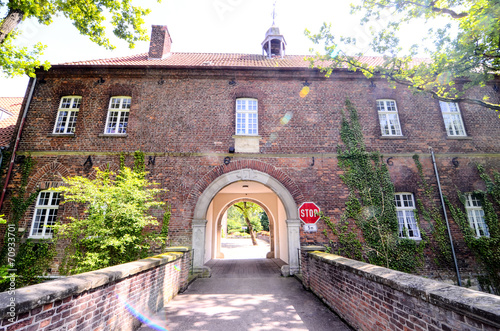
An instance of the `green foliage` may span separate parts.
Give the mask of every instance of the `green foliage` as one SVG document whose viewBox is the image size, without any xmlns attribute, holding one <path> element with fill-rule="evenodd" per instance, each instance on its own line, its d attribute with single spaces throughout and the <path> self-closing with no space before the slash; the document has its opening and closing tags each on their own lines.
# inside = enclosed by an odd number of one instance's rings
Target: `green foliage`
<svg viewBox="0 0 500 331">
<path fill-rule="evenodd" d="M 418 243 L 413 240 L 404 238 L 398 238 L 398 224 L 394 202 L 394 188 L 386 166 L 381 160 L 381 156 L 378 152 L 367 153 L 363 140 L 363 136 L 356 109 L 349 100 L 346 100 L 346 107 L 349 112 L 350 121 L 343 115 L 340 134 L 343 144 L 337 147 L 339 166 L 344 172 L 340 179 L 348 186 L 350 192 L 345 211 L 337 225 L 324 217 L 325 222 L 338 237 L 339 245 L 337 252 L 358 259 L 364 258 L 371 263 L 406 272 L 412 272 L 422 264 L 424 243 Z M 359 239 L 357 234 L 353 230 L 355 224 L 361 231 L 363 242 Z M 349 223 L 350 219 L 355 221 L 354 226 Z"/>
<path fill-rule="evenodd" d="M 466 213 L 463 209 L 455 206 L 446 198 L 445 201 L 455 222 L 458 224 L 461 230 L 466 244 L 469 248 L 479 260 L 483 268 L 485 275 L 478 277 L 479 282 L 483 290 L 497 294 L 500 294 L 500 229 L 498 217 L 490 198 L 499 206 L 498 194 L 500 187 L 499 175 L 497 171 L 493 171 L 493 179 L 487 174 L 483 166 L 478 165 L 478 169 L 481 177 L 485 182 L 487 187 L 486 191 L 475 191 L 472 194 L 480 199 L 482 208 L 484 212 L 485 221 L 488 227 L 490 236 L 488 237 L 482 236 L 477 238 L 471 227 Z M 465 205 L 465 196 L 462 192 L 457 192 L 460 201 Z"/>
<path fill-rule="evenodd" d="M 106 35 L 106 25 L 110 24 L 114 35 L 128 43 L 130 48 L 134 48 L 136 42 L 148 40 L 147 29 L 143 28 L 144 22 L 143 17 L 148 14 L 151 10 L 132 5 L 132 0 L 85 1 L 81 0 L 74 0 L 70 1 L 60 0 L 29 1 L 24 0 L 16 1 L 0 1 L 0 9 L 6 12 L 10 9 L 19 11 L 24 19 L 33 18 L 37 19 L 40 24 L 49 25 L 55 16 L 63 16 L 72 21 L 79 33 L 86 36 L 93 42 L 108 49 L 115 49 Z M 39 43 L 31 49 L 15 47 L 13 41 L 17 36 L 16 32 L 11 32 L 0 45 L 0 65 L 4 73 L 11 76 L 16 75 L 28 74 L 34 77 L 34 69 L 41 65 L 38 57 L 45 47 Z M 44 67 L 48 70 L 49 64 L 45 62 Z M 6 33 L 0 33 L 0 37 L 4 37 Z M 0 27 L 3 22 L 5 19 L 0 22 Z"/>
<path fill-rule="evenodd" d="M 39 283 L 44 280 L 43 276 L 49 268 L 52 261 L 56 254 L 56 251 L 53 243 L 49 241 L 45 241 L 37 242 L 30 239 L 27 239 L 20 247 L 15 259 L 15 266 L 17 270 L 17 275 L 16 286 L 21 287 Z"/>
<path fill-rule="evenodd" d="M 263 231 L 269 231 L 269 220 L 267 215 L 264 211 L 260 213 L 260 222 Z"/>
<path fill-rule="evenodd" d="M 134 164 L 133 171 L 137 173 L 145 173 L 145 156 L 144 152 L 138 150 L 134 152 Z"/>
<path fill-rule="evenodd" d="M 11 218 L 9 222 L 9 232 L 4 237 L 4 243 L 0 257 L 0 263 L 3 277 L 7 276 L 7 269 L 15 269 L 16 286 L 20 287 L 39 283 L 43 280 L 42 276 L 46 273 L 52 260 L 56 253 L 54 246 L 50 241 L 35 242 L 29 239 L 23 242 L 20 240 L 23 234 L 19 232 L 19 222 L 24 216 L 27 210 L 34 202 L 38 195 L 39 191 L 37 190 L 26 197 L 26 188 L 30 174 L 35 165 L 35 162 L 30 155 L 23 159 L 21 166 L 21 180 L 16 193 L 11 199 Z M 1 278 L 5 281 L 0 281 L 0 291 L 4 291 L 8 283 L 8 278 Z M 8 250 L 15 251 L 15 257 L 12 257 Z M 0 223 L 6 222 L 2 216 L 0 219 Z"/>
<path fill-rule="evenodd" d="M 63 179 L 66 185 L 53 189 L 64 194 L 64 203 L 72 202 L 85 206 L 85 216 L 80 218 L 68 217 L 69 223 L 55 225 L 55 238 L 59 241 L 63 240 L 68 242 L 63 263 L 60 270 L 61 274 L 71 274 L 89 271 L 135 260 L 146 256 L 153 240 L 157 239 L 157 235 L 150 233 L 144 233 L 144 228 L 148 226 L 157 225 L 156 219 L 148 213 L 150 209 L 162 206 L 163 202 L 156 201 L 156 197 L 162 190 L 150 187 L 156 184 L 146 181 L 144 173 L 132 171 L 129 167 L 125 167 L 115 176 L 114 172 L 97 170 L 96 178 L 92 180 L 77 176 Z"/>
<path fill-rule="evenodd" d="M 423 172 L 423 168 L 418 155 L 414 154 L 413 158 L 418 170 L 419 177 L 418 186 L 423 192 L 424 200 L 418 198 L 416 202 L 420 213 L 426 221 L 431 227 L 432 240 L 431 242 L 435 257 L 434 261 L 437 265 L 441 265 L 451 267 L 452 262 L 452 254 L 447 227 L 442 215 L 443 215 L 441 206 L 436 204 L 434 197 L 435 193 L 432 187 L 428 183 Z M 421 231 L 423 235 L 425 231 Z"/>
<path fill-rule="evenodd" d="M 336 68 L 347 68 L 353 71 L 360 71 L 368 78 L 377 75 L 384 77 L 392 84 L 400 84 L 409 88 L 413 91 L 428 93 L 438 100 L 475 103 L 491 109 L 500 110 L 500 105 L 488 101 L 489 95 L 484 91 L 482 97 L 466 96 L 466 91 L 472 87 L 483 86 L 488 82 L 493 80 L 500 67 L 499 45 L 500 41 L 500 3 L 495 0 L 445 0 L 439 1 L 417 0 L 413 1 L 399 0 L 363 0 L 361 4 L 353 7 L 352 14 L 362 13 L 363 17 L 361 23 L 371 26 L 362 29 L 371 33 L 371 51 L 384 56 L 382 63 L 375 65 L 364 62 L 360 58 L 364 52 L 349 54 L 347 50 L 359 47 L 354 36 L 333 36 L 330 24 L 325 24 L 316 35 L 306 30 L 306 34 L 315 44 L 324 43 L 324 54 L 317 54 L 312 63 L 316 64 L 329 75 Z M 425 37 L 433 43 L 432 47 L 425 48 L 429 61 L 415 61 L 419 51 L 423 49 L 422 45 L 415 44 L 408 49 L 403 49 L 400 42 L 400 28 L 408 23 L 424 20 L 429 29 Z"/>
</svg>

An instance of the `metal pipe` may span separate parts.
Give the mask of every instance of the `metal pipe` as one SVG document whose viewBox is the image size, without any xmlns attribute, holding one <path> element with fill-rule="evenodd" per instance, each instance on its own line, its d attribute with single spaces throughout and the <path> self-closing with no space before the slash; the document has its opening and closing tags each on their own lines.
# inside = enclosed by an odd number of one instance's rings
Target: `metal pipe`
<svg viewBox="0 0 500 331">
<path fill-rule="evenodd" d="M 20 138 L 25 121 L 26 116 L 30 105 L 34 89 L 37 80 L 35 76 L 32 81 L 32 85 L 31 85 L 29 94 L 25 106 L 23 114 L 17 134 L 15 144 L 13 150 L 11 159 L 5 181 L 4 185 L 0 199 L 0 210 L 2 209 L 5 196 L 7 187 L 10 179 L 11 174 L 15 159 L 17 149 L 19 145 Z"/>
<path fill-rule="evenodd" d="M 453 259 L 454 261 L 455 269 L 457 277 L 458 286 L 462 286 L 461 283 L 460 273 L 459 272 L 458 265 L 454 248 L 453 241 L 451 233 L 448 219 L 444 200 L 440 183 L 440 180 L 433 150 L 432 148 L 429 148 L 431 153 L 434 169 L 437 181 L 440 198 L 443 211 L 445 219 L 450 242 Z"/>
</svg>

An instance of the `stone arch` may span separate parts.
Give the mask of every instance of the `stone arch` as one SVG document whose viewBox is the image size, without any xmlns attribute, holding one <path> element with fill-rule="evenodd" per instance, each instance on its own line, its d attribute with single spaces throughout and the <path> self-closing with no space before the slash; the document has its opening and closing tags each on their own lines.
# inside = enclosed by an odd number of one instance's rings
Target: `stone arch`
<svg viewBox="0 0 500 331">
<path fill-rule="evenodd" d="M 292 196 L 296 203 L 300 203 L 306 201 L 300 189 L 288 175 L 270 164 L 255 160 L 239 160 L 226 165 L 223 164 L 215 167 L 201 178 L 194 186 L 187 199 L 187 205 L 192 206 L 196 206 L 200 197 L 203 193 L 218 177 L 231 172 L 244 169 L 252 169 L 266 174 L 278 181 Z M 192 217 L 196 219 L 197 215 Z"/>
<path fill-rule="evenodd" d="M 297 250 L 300 246 L 300 222 L 298 215 L 296 200 L 295 196 L 302 196 L 296 186 L 286 174 L 264 163 L 251 160 L 243 160 L 227 167 L 221 166 L 208 174 L 199 182 L 196 190 L 198 194 L 193 194 L 192 198 L 196 197 L 196 201 L 192 221 L 192 244 L 195 251 L 193 264 L 197 268 L 201 268 L 205 262 L 205 250 L 207 214 L 210 204 L 219 191 L 230 184 L 241 181 L 254 181 L 264 185 L 273 191 L 278 197 L 283 205 L 286 216 L 288 251 L 290 273 L 295 273 L 298 269 L 298 263 Z M 259 169 L 267 170 L 275 174 L 280 178 L 276 178 L 269 173 L 258 170 Z M 222 173 L 217 171 L 226 170 Z"/>
<path fill-rule="evenodd" d="M 96 177 L 97 169 L 101 170 L 99 171 L 104 171 L 108 170 L 114 172 L 115 174 L 119 171 L 120 167 L 115 163 L 111 163 L 107 162 L 109 163 L 102 164 L 98 166 L 94 166 L 88 176 L 89 179 L 95 179 Z"/>
</svg>

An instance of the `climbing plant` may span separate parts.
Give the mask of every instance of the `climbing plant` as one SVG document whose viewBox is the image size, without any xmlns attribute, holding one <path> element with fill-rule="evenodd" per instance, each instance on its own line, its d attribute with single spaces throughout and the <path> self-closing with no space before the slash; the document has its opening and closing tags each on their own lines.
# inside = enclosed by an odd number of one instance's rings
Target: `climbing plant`
<svg viewBox="0 0 500 331">
<path fill-rule="evenodd" d="M 443 215 L 441 206 L 436 204 L 435 196 L 435 192 L 431 185 L 427 182 L 423 172 L 423 168 L 418 155 L 414 154 L 413 159 L 418 171 L 419 178 L 418 183 L 418 187 L 422 190 L 424 199 L 417 198 L 416 201 L 419 213 L 423 216 L 424 220 L 428 223 L 431 229 L 431 236 L 432 238 L 430 247 L 434 253 L 434 262 L 437 266 L 446 267 L 451 267 L 452 262 L 452 252 L 446 225 L 442 215 Z"/>
<path fill-rule="evenodd" d="M 329 219 L 326 223 L 339 240 L 339 247 L 337 253 L 360 259 L 361 257 L 371 263 L 406 272 L 412 272 L 423 263 L 423 250 L 425 243 L 418 244 L 415 240 L 398 237 L 398 224 L 394 201 L 394 186 L 390 178 L 387 167 L 382 161 L 380 153 L 367 151 L 364 144 L 362 130 L 358 118 L 357 111 L 350 101 L 346 100 L 346 107 L 349 114 L 349 121 L 343 112 L 340 132 L 342 143 L 337 148 L 339 166 L 343 171 L 341 179 L 349 189 L 349 196 L 346 204 L 346 208 L 338 224 L 334 224 Z M 361 229 L 361 238 L 358 238 L 355 228 Z M 353 220 L 354 224 L 349 223 Z"/>
<path fill-rule="evenodd" d="M 43 280 L 43 276 L 47 271 L 56 253 L 54 245 L 51 241 L 46 240 L 37 242 L 30 239 L 22 239 L 27 231 L 19 232 L 19 222 L 24 217 L 27 210 L 34 203 L 40 190 L 36 190 L 26 197 L 26 189 L 28 182 L 29 176 L 35 166 L 35 162 L 29 154 L 27 157 L 22 158 L 22 162 L 20 167 L 21 177 L 20 182 L 15 193 L 11 198 L 11 216 L 7 224 L 9 230 L 4 237 L 4 242 L 0 256 L 0 269 L 7 270 L 15 270 L 16 286 L 19 287 L 39 283 Z M 6 283 L 0 284 L 0 291 L 3 290 Z"/>
<path fill-rule="evenodd" d="M 478 190 L 471 193 L 480 200 L 482 208 L 484 212 L 484 219 L 489 231 L 489 237 L 485 236 L 477 237 L 471 226 L 465 210 L 466 196 L 463 192 L 457 191 L 458 199 L 464 205 L 461 207 L 454 206 L 446 197 L 445 201 L 453 218 L 458 225 L 463 235 L 466 245 L 478 259 L 485 274 L 478 277 L 479 284 L 484 291 L 500 294 L 500 229 L 498 216 L 494 209 L 493 202 L 500 206 L 500 174 L 496 171 L 493 172 L 493 179 L 488 175 L 482 165 L 477 166 L 481 178 L 486 182 L 486 191 Z"/>
</svg>

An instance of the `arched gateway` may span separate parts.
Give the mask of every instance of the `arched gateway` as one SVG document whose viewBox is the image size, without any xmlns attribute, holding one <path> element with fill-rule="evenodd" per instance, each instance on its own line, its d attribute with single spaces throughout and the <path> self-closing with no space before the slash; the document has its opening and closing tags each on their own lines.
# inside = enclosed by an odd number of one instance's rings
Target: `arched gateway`
<svg viewBox="0 0 500 331">
<path fill-rule="evenodd" d="M 280 235 L 286 237 L 287 247 L 286 257 L 291 275 L 297 272 L 299 267 L 298 252 L 300 245 L 300 221 L 298 217 L 297 205 L 292 195 L 286 187 L 276 179 L 268 174 L 260 171 L 248 168 L 244 168 L 221 175 L 210 183 L 199 197 L 195 207 L 192 223 L 192 243 L 194 251 L 194 256 L 193 263 L 195 268 L 200 268 L 211 258 L 212 244 L 214 233 L 210 228 L 211 224 L 215 220 L 208 221 L 209 217 L 209 210 L 213 208 L 212 203 L 215 197 L 225 188 L 235 183 L 257 183 L 262 185 L 269 189 L 277 198 L 284 211 L 283 219 L 284 223 L 283 230 Z"/>
</svg>

